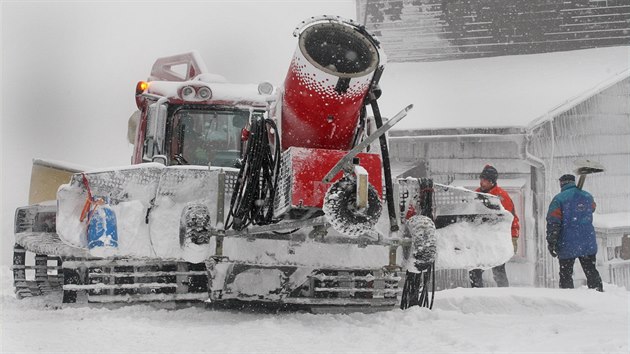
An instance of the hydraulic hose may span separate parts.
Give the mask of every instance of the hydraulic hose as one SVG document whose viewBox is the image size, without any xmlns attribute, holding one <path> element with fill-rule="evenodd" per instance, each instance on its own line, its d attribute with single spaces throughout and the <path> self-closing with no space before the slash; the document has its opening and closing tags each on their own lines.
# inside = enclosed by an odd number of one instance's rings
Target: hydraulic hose
<svg viewBox="0 0 630 354">
<path fill-rule="evenodd" d="M 272 120 L 258 117 L 253 119 L 250 128 L 250 133 L 247 143 L 247 148 L 243 158 L 231 200 L 229 213 L 227 218 L 226 229 L 242 230 L 251 224 L 258 225 L 265 225 L 273 222 L 273 204 L 277 188 L 280 162 L 280 143 L 275 124 Z M 271 127 L 275 133 L 275 150 L 272 154 L 269 142 L 269 133 L 267 126 Z"/>
<path fill-rule="evenodd" d="M 390 231 L 395 232 L 399 231 L 398 221 L 397 223 L 393 191 L 393 182 L 391 172 L 391 167 L 386 135 L 384 134 L 379 137 L 385 182 L 385 190 L 387 202 L 390 225 Z M 370 102 L 377 128 L 380 128 L 383 124 L 382 118 L 375 96 Z M 373 97 L 373 92 L 369 94 Z"/>
</svg>

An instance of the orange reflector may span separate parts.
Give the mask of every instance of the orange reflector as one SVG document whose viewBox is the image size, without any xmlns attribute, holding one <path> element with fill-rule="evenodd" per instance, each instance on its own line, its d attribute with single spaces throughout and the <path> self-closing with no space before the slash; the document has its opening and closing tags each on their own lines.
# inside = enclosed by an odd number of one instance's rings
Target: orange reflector
<svg viewBox="0 0 630 354">
<path fill-rule="evenodd" d="M 147 89 L 149 85 L 148 83 L 143 81 L 139 81 L 137 84 L 136 89 L 136 95 L 138 95 L 142 93 Z"/>
</svg>

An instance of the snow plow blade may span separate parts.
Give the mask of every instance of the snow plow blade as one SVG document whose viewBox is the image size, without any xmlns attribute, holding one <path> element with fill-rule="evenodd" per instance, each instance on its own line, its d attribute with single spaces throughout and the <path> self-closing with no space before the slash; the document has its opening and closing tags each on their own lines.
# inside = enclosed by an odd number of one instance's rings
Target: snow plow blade
<svg viewBox="0 0 630 354">
<path fill-rule="evenodd" d="M 436 269 L 487 269 L 507 262 L 513 255 L 513 246 L 511 240 L 511 225 L 513 216 L 503 208 L 498 197 L 488 194 L 471 191 L 463 188 L 433 183 L 432 194 L 433 192 L 433 216 L 436 228 Z M 421 194 L 420 179 L 407 178 L 399 180 L 401 200 L 400 204 L 402 213 L 407 211 L 411 205 L 416 205 Z"/>
<path fill-rule="evenodd" d="M 64 162 L 40 159 L 33 159 L 32 163 L 31 178 L 29 192 L 29 204 L 34 204 L 46 201 L 52 201 L 56 199 L 56 193 L 59 186 L 67 182 L 73 174 L 82 171 L 84 168 L 66 163 Z"/>
<path fill-rule="evenodd" d="M 25 297 L 63 289 L 63 302 L 84 301 L 98 303 L 122 302 L 203 301 L 215 304 L 238 302 L 343 312 L 354 311 L 366 312 L 394 308 L 397 304 L 401 277 L 398 270 L 389 267 L 391 242 L 350 238 L 335 232 L 323 215 L 305 220 L 287 220 L 267 225 L 251 226 L 242 230 L 224 230 L 222 219 L 229 207 L 220 203 L 231 198 L 237 171 L 232 169 L 197 167 L 168 167 L 154 162 L 128 167 L 74 174 L 69 183 L 58 188 L 57 205 L 34 205 L 18 209 L 16 216 L 16 254 L 30 252 L 40 255 L 38 262 L 56 260 L 55 264 L 37 273 L 55 274 L 38 286 L 46 291 L 32 291 L 38 284 L 28 281 L 24 275 L 24 264 L 16 264 L 16 289 Z M 117 245 L 91 247 L 88 241 L 92 224 L 80 220 L 81 212 L 90 197 L 103 199 L 116 217 Z M 209 197 L 219 195 L 224 194 L 224 198 Z"/>
</svg>

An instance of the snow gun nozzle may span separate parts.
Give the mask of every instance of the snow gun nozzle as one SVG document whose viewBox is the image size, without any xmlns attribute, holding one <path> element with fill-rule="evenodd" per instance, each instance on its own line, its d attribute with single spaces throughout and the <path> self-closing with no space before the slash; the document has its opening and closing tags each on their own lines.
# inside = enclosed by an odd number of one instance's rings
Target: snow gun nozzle
<svg viewBox="0 0 630 354">
<path fill-rule="evenodd" d="M 347 151 L 352 148 L 359 115 L 374 83 L 375 75 L 379 67 L 384 65 L 385 54 L 372 36 L 364 31 L 360 31 L 358 25 L 352 21 L 334 17 L 323 16 L 308 21 L 297 31 L 299 35 L 298 44 L 284 82 L 284 92 L 282 102 L 281 135 L 282 150 L 294 147 L 341 150 Z"/>
</svg>

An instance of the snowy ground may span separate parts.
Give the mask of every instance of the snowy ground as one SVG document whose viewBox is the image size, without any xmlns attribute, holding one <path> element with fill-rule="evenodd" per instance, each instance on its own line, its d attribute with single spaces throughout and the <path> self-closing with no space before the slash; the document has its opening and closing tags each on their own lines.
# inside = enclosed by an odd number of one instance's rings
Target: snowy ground
<svg viewBox="0 0 630 354">
<path fill-rule="evenodd" d="M 205 352 L 226 353 L 297 353 L 395 353 L 446 352 L 627 353 L 629 349 L 630 328 L 629 305 L 630 293 L 624 289 L 607 285 L 605 294 L 582 288 L 572 290 L 521 288 L 454 289 L 438 292 L 433 310 L 414 308 L 404 311 L 398 309 L 374 314 L 334 314 L 318 315 L 303 313 L 256 314 L 222 310 L 210 310 L 202 308 L 167 309 L 138 305 L 115 308 L 59 307 L 60 297 L 52 296 L 18 300 L 12 294 L 10 271 L 6 267 L 1 269 L 1 353 L 27 352 L 56 353 L 189 353 Z M 46 305 L 46 300 L 56 304 Z"/>
</svg>

